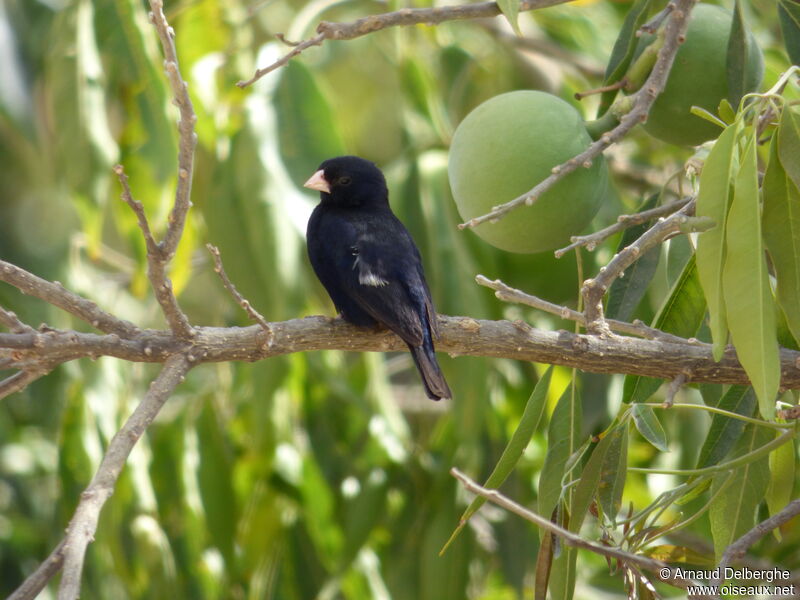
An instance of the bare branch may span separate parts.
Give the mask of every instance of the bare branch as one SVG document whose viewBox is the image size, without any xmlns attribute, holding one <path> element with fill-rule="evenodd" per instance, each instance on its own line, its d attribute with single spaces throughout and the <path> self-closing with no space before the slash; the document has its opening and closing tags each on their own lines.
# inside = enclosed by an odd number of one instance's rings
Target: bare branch
<svg viewBox="0 0 800 600">
<path fill-rule="evenodd" d="M 224 269 L 218 247 L 211 244 L 206 244 L 207 248 L 212 255 L 215 265 L 215 271 L 219 276 L 224 286 L 248 315 L 251 319 L 257 322 L 262 328 L 266 335 L 265 345 L 268 347 L 271 342 L 272 336 L 272 332 L 269 325 L 264 317 L 256 310 L 252 307 L 251 303 L 240 294 L 231 281 Z"/>
<path fill-rule="evenodd" d="M 685 33 L 691 10 L 697 0 L 676 0 L 675 7 L 665 31 L 665 40 L 652 71 L 641 89 L 629 97 L 633 109 L 622 117 L 619 124 L 590 145 L 586 150 L 564 163 L 553 168 L 552 174 L 525 193 L 506 203 L 495 207 L 488 213 L 471 219 L 459 225 L 461 229 L 500 219 L 513 209 L 525 205 L 530 206 L 543 194 L 572 172 L 580 168 L 589 168 L 597 157 L 607 148 L 621 139 L 639 123 L 646 121 L 650 108 L 664 87 L 680 44 L 684 41 Z"/>
<path fill-rule="evenodd" d="M 578 311 L 552 303 L 509 286 L 498 280 L 490 280 L 482 275 L 476 275 L 476 282 L 480 285 L 496 290 L 495 296 L 500 300 L 523 304 L 557 316 L 561 318 L 573 321 L 585 327 L 586 323 L 584 314 Z M 608 319 L 607 323 L 612 331 L 649 339 L 655 339 L 686 344 L 687 340 L 648 326 L 638 320 L 631 323 L 616 320 Z"/>
<path fill-rule="evenodd" d="M 65 540 L 62 540 L 51 553 L 31 575 L 27 577 L 23 583 L 6 599 L 8 600 L 31 600 L 35 599 L 48 583 L 63 566 Z"/>
<path fill-rule="evenodd" d="M 14 312 L 7 310 L 0 305 L 0 323 L 9 329 L 13 333 L 22 333 L 32 331 L 34 331 L 34 329 L 20 320 Z"/>
<path fill-rule="evenodd" d="M 35 380 L 48 373 L 51 369 L 35 369 L 21 370 L 6 378 L 0 381 L 0 399 L 1 399 L 23 389 Z"/>
<path fill-rule="evenodd" d="M 264 348 L 264 329 L 260 325 L 226 328 L 198 327 L 191 342 L 179 338 L 169 331 L 144 330 L 134 339 L 69 331 L 51 331 L 44 334 L 0 334 L 0 350 L 13 347 L 16 360 L 35 365 L 54 365 L 85 357 L 111 356 L 134 362 L 164 362 L 173 354 L 186 352 L 188 361 L 195 363 L 238 361 L 254 361 L 285 354 L 322 350 L 397 352 L 407 351 L 407 346 L 393 333 L 356 327 L 339 319 L 318 316 L 268 323 L 273 335 L 272 345 Z M 454 356 L 464 355 L 502 358 L 567 366 L 593 372 L 643 375 L 664 379 L 673 379 L 683 372 L 692 372 L 691 381 L 698 382 L 749 385 L 749 380 L 737 359 L 733 347 L 728 347 L 719 363 L 714 361 L 710 343 L 640 339 L 614 335 L 602 336 L 538 330 L 523 322 L 497 321 L 440 315 L 438 324 L 441 336 L 436 349 Z M 781 348 L 781 386 L 786 389 L 800 389 L 800 352 Z"/>
<path fill-rule="evenodd" d="M 179 140 L 178 173 L 175 200 L 169 216 L 167 230 L 163 240 L 156 245 L 140 203 L 133 200 L 125 175 L 120 164 L 115 169 L 123 189 L 123 198 L 136 213 L 148 246 L 148 277 L 170 328 L 180 337 L 191 340 L 193 330 L 186 316 L 180 308 L 167 275 L 167 267 L 175 253 L 184 229 L 188 211 L 191 206 L 190 200 L 194 154 L 197 138 L 194 128 L 197 119 L 188 91 L 188 85 L 181 76 L 174 41 L 174 32 L 169 24 L 163 11 L 163 0 L 150 0 L 150 18 L 158 34 L 165 57 L 164 68 L 174 97 L 173 102 L 178 108 L 180 116 L 178 123 Z"/>
<path fill-rule="evenodd" d="M 125 320 L 120 319 L 102 309 L 93 302 L 65 289 L 61 283 L 47 281 L 13 264 L 0 260 L 0 280 L 5 282 L 19 289 L 22 293 L 39 298 L 65 311 L 90 324 L 97 329 L 106 333 L 113 333 L 123 337 L 133 337 L 141 330 L 133 324 Z"/>
<path fill-rule="evenodd" d="M 133 198 L 127 177 L 122 166 L 118 164 L 114 168 L 123 190 L 121 196 L 137 216 L 138 224 L 144 237 L 147 250 L 147 275 L 166 320 L 171 329 L 180 337 L 189 338 L 193 335 L 192 327 L 179 305 L 173 291 L 171 282 L 166 274 L 166 270 L 169 259 L 162 250 L 162 246 L 155 241 L 141 202 Z"/>
<path fill-rule="evenodd" d="M 606 266 L 602 267 L 596 277 L 585 281 L 581 291 L 584 301 L 587 329 L 594 333 L 605 333 L 608 328 L 603 316 L 602 298 L 616 278 L 648 251 L 678 233 L 707 230 L 715 224 L 708 217 L 693 217 L 695 202 L 691 201 L 679 210 L 666 218 L 662 218 L 634 242 L 618 253 Z"/>
<path fill-rule="evenodd" d="M 180 119 L 178 123 L 179 139 L 178 176 L 174 206 L 169 217 L 168 227 L 164 240 L 159 244 L 166 261 L 170 260 L 174 254 L 183 232 L 187 213 L 191 206 L 190 198 L 192 181 L 194 152 L 197 141 L 197 137 L 194 129 L 197 118 L 188 91 L 188 83 L 181 77 L 174 41 L 174 32 L 169 24 L 163 11 L 163 0 L 150 0 L 151 18 L 160 39 L 165 58 L 164 68 L 174 95 L 174 102 L 179 109 Z"/>
<path fill-rule="evenodd" d="M 291 51 L 272 64 L 257 70 L 253 77 L 247 80 L 239 81 L 236 85 L 241 88 L 249 86 L 265 75 L 285 65 L 293 58 L 308 48 L 322 44 L 325 40 L 351 40 L 389 27 L 419 25 L 417 24 L 433 25 L 448 21 L 474 19 L 499 16 L 501 12 L 495 1 L 469 4 L 428 8 L 406 8 L 392 12 L 369 16 L 347 23 L 328 22 L 322 21 L 317 28 L 317 35 L 306 40 L 296 43 Z M 564 3 L 571 0 L 521 0 L 519 11 L 528 11 Z"/>
<path fill-rule="evenodd" d="M 602 556 L 620 561 L 624 564 L 635 565 L 653 573 L 657 575 L 659 581 L 681 588 L 686 588 L 693 584 L 692 580 L 677 578 L 665 578 L 661 575 L 665 569 L 670 569 L 666 563 L 644 556 L 627 552 L 619 548 L 605 545 L 585 539 L 542 516 L 524 507 L 495 490 L 486 488 L 480 485 L 456 468 L 451 468 L 450 473 L 463 484 L 466 489 L 513 513 L 534 524 L 538 527 L 562 539 L 564 543 L 570 546 L 587 550 Z"/>
<path fill-rule="evenodd" d="M 172 355 L 166 362 L 162 371 L 153 382 L 139 405 L 112 439 L 96 474 L 84 492 L 68 527 L 64 542 L 63 574 L 61 579 L 58 596 L 59 600 L 72 600 L 79 597 L 84 558 L 87 546 L 93 539 L 101 509 L 113 492 L 117 480 L 133 447 L 157 415 L 163 405 L 191 367 L 191 363 L 182 355 Z"/>
<path fill-rule="evenodd" d="M 585 247 L 592 252 L 598 244 L 615 234 L 626 229 L 649 221 L 656 218 L 669 215 L 683 208 L 693 198 L 684 198 L 679 200 L 637 213 L 626 215 L 621 215 L 617 218 L 617 222 L 610 226 L 591 234 L 584 236 L 572 236 L 570 245 L 555 251 L 556 258 L 560 258 L 569 251 L 579 247 Z"/>
<path fill-rule="evenodd" d="M 720 575 L 711 581 L 710 585 L 718 590 L 724 580 L 725 569 L 734 561 L 742 558 L 750 547 L 763 537 L 775 529 L 788 522 L 800 514 L 800 499 L 795 499 L 780 511 L 758 524 L 727 547 L 721 558 L 718 571 Z M 716 594 L 714 598 L 720 598 Z"/>
</svg>

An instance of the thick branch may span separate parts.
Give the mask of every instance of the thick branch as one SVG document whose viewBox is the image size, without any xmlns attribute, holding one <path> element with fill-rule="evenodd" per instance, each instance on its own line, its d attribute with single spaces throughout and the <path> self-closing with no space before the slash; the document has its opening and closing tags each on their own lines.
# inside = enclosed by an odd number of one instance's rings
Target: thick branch
<svg viewBox="0 0 800 600">
<path fill-rule="evenodd" d="M 459 228 L 474 227 L 483 223 L 500 219 L 519 206 L 532 205 L 539 197 L 572 172 L 580 168 L 588 168 L 607 148 L 621 139 L 638 124 L 645 121 L 652 105 L 664 87 L 679 47 L 684 40 L 690 12 L 696 0 L 676 0 L 675 9 L 665 31 L 665 40 L 652 71 L 641 89 L 629 97 L 633 109 L 622 117 L 619 124 L 590 145 L 586 150 L 564 163 L 553 168 L 552 174 L 522 195 L 504 204 L 494 207 L 489 213 L 471 219 L 459 225 Z"/>
<path fill-rule="evenodd" d="M 368 351 L 407 351 L 406 345 L 394 334 L 355 327 L 340 320 L 317 316 L 271 323 L 272 343 L 265 348 L 263 326 L 219 328 L 199 327 L 193 340 L 186 342 L 168 331 L 144 330 L 135 339 L 126 339 L 119 336 L 57 331 L 33 334 L 0 334 L 0 348 L 13 348 L 17 361 L 59 363 L 84 357 L 111 356 L 135 362 L 163 362 L 172 354 L 187 352 L 187 360 L 194 363 L 233 361 L 253 361 L 284 354 L 321 350 Z M 521 322 L 478 320 L 467 317 L 439 316 L 440 337 L 436 350 L 456 356 L 461 355 L 494 357 L 562 365 L 593 372 L 642 375 L 672 380 L 682 373 L 691 373 L 691 382 L 703 382 L 748 385 L 748 378 L 738 361 L 733 348 L 729 346 L 719 364 L 713 360 L 710 344 L 686 341 L 682 343 L 617 336 L 613 334 L 602 336 L 577 334 L 565 331 L 541 331 Z M 800 389 L 800 352 L 781 349 L 782 387 L 789 389 Z"/>
<path fill-rule="evenodd" d="M 433 25 L 448 21 L 474 19 L 499 16 L 501 12 L 496 2 L 480 2 L 478 3 L 428 8 L 406 8 L 393 12 L 369 16 L 347 23 L 328 22 L 322 21 L 317 28 L 317 35 L 294 45 L 293 49 L 277 61 L 266 67 L 258 69 L 251 79 L 237 82 L 238 87 L 243 88 L 252 84 L 265 75 L 285 65 L 293 58 L 309 47 L 320 45 L 327 40 L 351 40 L 389 27 L 416 25 L 420 24 Z M 521 0 L 519 11 L 528 11 L 564 3 L 571 0 Z"/>
<path fill-rule="evenodd" d="M 112 439 L 96 474 L 84 492 L 67 529 L 63 550 L 63 572 L 58 595 L 59 600 L 71 600 L 79 597 L 84 558 L 87 546 L 93 539 L 101 509 L 113 492 L 117 480 L 134 446 L 154 419 L 174 389 L 183 379 L 192 364 L 182 355 L 173 355 L 167 361 L 158 377 L 153 381 L 143 399 L 122 427 Z"/>
</svg>

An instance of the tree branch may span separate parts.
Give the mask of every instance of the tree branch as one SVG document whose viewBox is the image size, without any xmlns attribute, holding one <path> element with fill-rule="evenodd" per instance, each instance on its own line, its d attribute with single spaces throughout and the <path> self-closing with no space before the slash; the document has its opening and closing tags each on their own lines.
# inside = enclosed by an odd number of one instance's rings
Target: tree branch
<svg viewBox="0 0 800 600">
<path fill-rule="evenodd" d="M 14 357 L 11 366 L 23 364 L 31 368 L 38 365 L 54 365 L 85 357 L 111 356 L 134 362 L 164 362 L 174 354 L 185 353 L 191 363 L 235 361 L 254 361 L 285 354 L 322 350 L 398 352 L 407 351 L 407 346 L 393 333 L 355 327 L 339 319 L 317 316 L 268 324 L 273 336 L 271 345 L 265 347 L 263 326 L 218 328 L 214 327 L 198 327 L 191 343 L 163 330 L 144 330 L 132 340 L 116 336 L 53 330 L 43 334 L 0 334 L 0 348 L 13 349 Z M 691 373 L 691 382 L 702 382 L 749 385 L 749 381 L 730 346 L 719 363 L 714 361 L 710 343 L 640 339 L 613 335 L 601 336 L 560 331 L 541 331 L 523 322 L 497 321 L 439 315 L 440 338 L 436 349 L 454 356 L 468 355 L 557 364 L 593 372 L 642 375 L 664 379 L 674 379 L 682 373 Z M 786 389 L 800 389 L 800 352 L 782 349 L 780 354 L 782 379 L 781 384 Z"/>
<path fill-rule="evenodd" d="M 780 511 L 758 524 L 727 547 L 721 558 L 719 565 L 720 577 L 713 579 L 710 583 L 711 587 L 718 589 L 725 580 L 724 576 L 725 570 L 733 561 L 742 558 L 749 548 L 755 543 L 773 530 L 788 522 L 800 514 L 800 499 L 795 499 Z M 714 597 L 719 598 L 718 592 Z"/>
<path fill-rule="evenodd" d="M 696 0 L 675 0 L 675 7 L 665 31 L 665 40 L 650 74 L 641 89 L 629 97 L 633 109 L 622 117 L 619 124 L 590 145 L 586 150 L 564 163 L 553 168 L 550 175 L 527 192 L 504 204 L 495 207 L 488 213 L 471 219 L 459 225 L 459 228 L 473 227 L 489 221 L 493 222 L 505 216 L 512 210 L 523 205 L 530 206 L 543 194 L 568 175 L 579 168 L 588 168 L 603 151 L 621 139 L 639 123 L 646 121 L 650 108 L 664 87 L 680 44 L 684 41 L 690 13 Z"/>
<path fill-rule="evenodd" d="M 22 293 L 36 297 L 65 311 L 90 324 L 95 328 L 106 333 L 127 337 L 135 336 L 140 330 L 133 324 L 125 320 L 120 319 L 102 309 L 93 302 L 74 293 L 69 291 L 58 282 L 50 282 L 8 262 L 0 260 L 0 280 L 5 282 L 19 289 Z"/>
<path fill-rule="evenodd" d="M 664 569 L 669 569 L 667 563 L 643 556 L 627 552 L 619 548 L 598 543 L 585 539 L 542 516 L 520 505 L 494 489 L 488 489 L 478 484 L 456 468 L 451 468 L 450 473 L 463 484 L 466 490 L 485 498 L 491 502 L 519 516 L 551 534 L 559 537 L 569 546 L 587 550 L 610 559 L 614 559 L 626 564 L 633 564 L 657 575 L 659 581 L 684 589 L 695 583 L 686 579 L 667 577 L 662 576 Z"/>
<path fill-rule="evenodd" d="M 250 79 L 239 81 L 236 85 L 241 88 L 249 86 L 267 74 L 285 65 L 293 58 L 308 48 L 320 45 L 327 40 L 351 40 L 389 27 L 419 25 L 417 24 L 433 25 L 448 21 L 474 19 L 499 16 L 501 12 L 495 1 L 469 4 L 428 8 L 405 8 L 397 11 L 364 17 L 352 22 L 321 22 L 317 28 L 317 36 L 296 43 L 291 51 L 267 67 L 259 68 Z M 534 10 L 564 3 L 571 0 L 521 0 L 519 12 Z"/>
<path fill-rule="evenodd" d="M 182 355 L 173 355 L 166 362 L 162 371 L 154 381 L 140 403 L 111 441 L 96 474 L 84 492 L 67 529 L 63 544 L 63 571 L 58 594 L 59 600 L 71 600 L 79 597 L 85 551 L 88 545 L 93 539 L 101 509 L 113 492 L 117 480 L 132 449 L 159 412 L 163 405 L 191 367 L 191 363 Z M 56 570 L 49 569 L 50 577 Z"/>
<path fill-rule="evenodd" d="M 617 222 L 601 230 L 585 236 L 572 236 L 571 244 L 554 252 L 556 258 L 560 258 L 571 250 L 580 247 L 585 247 L 592 252 L 598 244 L 615 234 L 628 228 L 645 223 L 653 219 L 670 215 L 684 207 L 692 198 L 684 198 L 679 200 L 637 213 L 618 216 Z"/>
</svg>

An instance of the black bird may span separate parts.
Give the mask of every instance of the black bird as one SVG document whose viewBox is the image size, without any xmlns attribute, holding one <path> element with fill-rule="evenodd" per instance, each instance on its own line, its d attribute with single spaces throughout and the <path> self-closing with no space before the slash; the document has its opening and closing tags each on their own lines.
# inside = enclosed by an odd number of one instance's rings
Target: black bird
<svg viewBox="0 0 800 600">
<path fill-rule="evenodd" d="M 307 226 L 307 248 L 312 267 L 344 320 L 359 326 L 384 326 L 397 334 L 408 346 L 421 377 L 428 397 L 435 400 L 451 397 L 451 392 L 436 360 L 432 338 L 436 335 L 436 314 L 425 278 L 419 252 L 408 231 L 389 207 L 386 181 L 380 169 L 373 163 L 355 156 L 343 156 L 324 161 L 304 186 L 319 191 L 321 201 L 312 214 Z"/>
</svg>

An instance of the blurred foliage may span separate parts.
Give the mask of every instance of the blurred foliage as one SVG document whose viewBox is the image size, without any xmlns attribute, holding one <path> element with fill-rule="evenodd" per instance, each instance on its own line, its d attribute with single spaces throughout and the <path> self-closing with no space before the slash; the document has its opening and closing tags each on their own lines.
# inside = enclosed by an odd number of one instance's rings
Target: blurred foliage
<svg viewBox="0 0 800 600">
<path fill-rule="evenodd" d="M 479 599 L 532 598 L 540 536 L 534 527 L 489 505 L 477 513 L 443 556 L 438 555 L 471 500 L 448 472 L 453 465 L 485 481 L 511 439 L 544 366 L 483 358 L 441 357 L 455 401 L 436 405 L 425 400 L 408 355 L 359 355 L 329 351 L 274 358 L 261 363 L 207 365 L 192 372 L 133 453 L 101 520 L 86 561 L 84 598 Z M 304 226 L 316 199 L 299 186 L 324 158 L 344 152 L 370 157 L 387 172 L 393 206 L 420 246 L 434 298 L 441 313 L 525 320 L 548 330 L 573 325 L 519 306 L 502 304 L 472 280 L 479 272 L 557 303 L 577 306 L 579 270 L 573 255 L 516 255 L 494 250 L 468 231 L 460 231 L 446 176 L 448 142 L 459 121 L 482 100 L 512 89 L 544 89 L 569 100 L 589 118 L 597 113 L 599 98 L 574 101 L 573 92 L 599 86 L 618 33 L 634 1 L 588 0 L 517 16 L 523 35 L 539 42 L 535 51 L 518 44 L 504 20 L 399 28 L 312 49 L 245 91 L 233 85 L 288 50 L 273 34 L 305 39 L 319 20 L 344 21 L 402 6 L 397 3 L 273 0 L 174 0 L 165 4 L 199 121 L 192 211 L 171 275 L 193 324 L 243 325 L 247 319 L 221 287 L 202 244 L 218 245 L 231 280 L 268 319 L 279 320 L 334 311 L 305 259 Z M 144 327 L 165 327 L 145 279 L 144 244 L 134 216 L 122 202 L 110 166 L 123 162 L 135 193 L 160 231 L 173 198 L 177 143 L 174 110 L 161 68 L 160 49 L 141 0 L 3 0 L 0 11 L 0 257 L 94 299 L 102 306 Z M 693 480 L 625 472 L 626 467 L 704 468 L 768 442 L 772 434 L 695 410 L 660 411 L 621 404 L 624 377 L 583 374 L 556 367 L 552 374 L 545 418 L 501 489 L 519 503 L 551 510 L 564 500 L 563 480 L 583 467 L 605 491 L 591 507 L 586 483 L 567 492 L 595 532 L 601 522 L 607 535 L 623 515 L 590 516 L 660 502 L 654 520 L 626 530 L 628 547 L 638 551 L 653 540 L 693 550 L 687 562 L 715 553 L 710 530 L 726 511 L 704 512 L 713 493 L 765 517 L 768 509 L 753 490 L 743 502 L 724 491 L 745 482 L 747 474 Z M 70 515 L 111 437 L 145 390 L 156 368 L 105 359 L 68 364 L 0 404 L 0 595 L 12 591 L 60 539 Z M 691 155 L 636 131 L 609 154 L 616 187 L 591 227 L 604 227 L 657 192 Z M 708 327 L 675 312 L 676 289 L 698 291 L 690 247 L 675 239 L 637 275 L 647 290 L 618 290 L 626 317 L 675 324 L 680 334 L 710 340 Z M 553 561 L 551 589 L 568 598 L 575 579 L 582 597 L 621 593 L 621 581 L 598 556 L 564 552 Z M 755 0 L 742 6 L 766 57 L 765 89 L 789 66 L 774 1 Z M 771 468 L 770 511 L 796 495 L 795 453 L 790 446 L 754 464 L 764 488 Z M 86 329 L 53 308 L 0 285 L 0 303 L 29 323 Z M 756 399 L 733 387 L 685 387 L 676 399 L 752 415 Z M 800 529 L 795 526 L 753 548 L 758 557 L 800 569 Z M 606 263 L 621 240 L 619 235 L 580 257 L 584 276 Z M 694 515 L 674 537 L 658 540 L 668 525 Z M 605 443 L 590 437 L 609 428 Z"/>
</svg>

